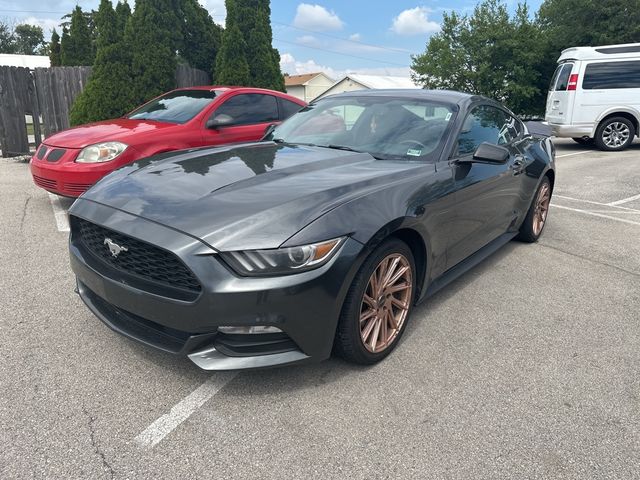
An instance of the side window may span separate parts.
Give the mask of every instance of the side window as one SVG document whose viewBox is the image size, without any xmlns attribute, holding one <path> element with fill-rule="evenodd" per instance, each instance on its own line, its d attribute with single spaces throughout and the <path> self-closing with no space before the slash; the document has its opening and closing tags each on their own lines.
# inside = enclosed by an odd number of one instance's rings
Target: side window
<svg viewBox="0 0 640 480">
<path fill-rule="evenodd" d="M 510 120 L 515 120 L 503 111 L 495 107 L 487 105 L 483 105 L 475 108 L 466 118 L 458 139 L 458 155 L 464 155 L 473 153 L 481 143 L 486 142 L 497 145 L 508 143 L 513 139 L 510 136 L 508 127 Z"/>
<path fill-rule="evenodd" d="M 635 88 L 640 88 L 640 61 L 621 61 L 617 62 L 594 63 L 590 64 L 586 67 L 582 88 L 586 90 L 591 89 L 612 89 Z"/>
<path fill-rule="evenodd" d="M 280 119 L 285 120 L 299 111 L 304 107 L 292 101 L 277 97 L 278 99 L 280 110 Z"/>
<path fill-rule="evenodd" d="M 573 69 L 573 63 L 565 63 L 559 67 L 557 74 L 557 80 L 554 87 L 552 84 L 552 90 L 559 91 L 566 91 L 568 87 L 568 84 L 572 69 Z"/>
<path fill-rule="evenodd" d="M 212 118 L 216 118 L 222 116 L 229 117 L 229 125 L 246 125 L 270 122 L 278 120 L 278 115 L 277 102 L 275 97 L 271 95 L 257 94 L 239 94 L 226 101 L 213 113 Z"/>
</svg>

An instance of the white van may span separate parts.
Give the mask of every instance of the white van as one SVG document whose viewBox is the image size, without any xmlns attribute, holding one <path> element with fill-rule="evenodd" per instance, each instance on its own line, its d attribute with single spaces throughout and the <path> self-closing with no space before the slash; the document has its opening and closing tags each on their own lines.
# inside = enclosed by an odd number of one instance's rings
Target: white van
<svg viewBox="0 0 640 480">
<path fill-rule="evenodd" d="M 582 144 L 594 143 L 603 150 L 622 150 L 630 145 L 640 130 L 640 43 L 595 47 L 576 47 L 563 50 L 558 60 L 558 66 L 552 79 L 547 99 L 545 119 L 552 131 L 552 135 L 559 137 L 569 137 Z"/>
</svg>

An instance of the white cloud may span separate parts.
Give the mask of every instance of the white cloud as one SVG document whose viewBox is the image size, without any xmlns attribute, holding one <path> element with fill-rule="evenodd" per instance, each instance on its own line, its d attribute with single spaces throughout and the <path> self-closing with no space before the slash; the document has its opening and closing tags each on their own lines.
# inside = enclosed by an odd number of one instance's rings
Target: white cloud
<svg viewBox="0 0 640 480">
<path fill-rule="evenodd" d="M 361 35 L 360 33 L 354 33 L 349 36 L 349 40 L 356 41 L 361 41 L 362 36 Z"/>
<path fill-rule="evenodd" d="M 440 25 L 436 22 L 428 20 L 429 9 L 425 7 L 416 7 L 411 9 L 407 9 L 401 12 L 398 16 L 393 19 L 391 30 L 398 35 L 413 35 L 436 32 L 440 29 Z"/>
<path fill-rule="evenodd" d="M 344 23 L 335 12 L 331 11 L 320 5 L 302 3 L 297 6 L 296 15 L 293 22 L 294 26 L 299 28 L 320 31 L 324 31 L 339 30 L 343 28 Z"/>
<path fill-rule="evenodd" d="M 288 53 L 281 54 L 280 66 L 282 71 L 293 75 L 318 72 L 323 72 L 336 81 L 351 73 L 356 74 L 356 73 L 374 75 L 399 76 L 408 78 L 410 74 L 410 67 L 384 67 L 364 68 L 348 69 L 344 70 L 340 69 L 335 69 L 329 66 L 318 64 L 315 60 L 311 59 L 304 61 L 297 61 L 294 56 Z"/>
<path fill-rule="evenodd" d="M 226 19 L 226 11 L 225 0 L 202 0 L 203 6 L 208 10 L 212 17 L 215 23 L 216 23 L 224 27 Z"/>
<path fill-rule="evenodd" d="M 319 47 L 321 44 L 317 38 L 312 35 L 304 35 L 296 38 L 296 43 L 307 46 Z"/>
</svg>

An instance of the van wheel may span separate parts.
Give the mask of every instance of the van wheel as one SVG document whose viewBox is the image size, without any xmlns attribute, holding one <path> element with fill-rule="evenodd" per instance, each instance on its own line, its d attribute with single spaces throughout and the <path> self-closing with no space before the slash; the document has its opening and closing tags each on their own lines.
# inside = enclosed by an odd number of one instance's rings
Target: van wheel
<svg viewBox="0 0 640 480">
<path fill-rule="evenodd" d="M 617 151 L 625 149 L 632 143 L 636 132 L 634 127 L 631 121 L 624 117 L 614 117 L 606 119 L 597 127 L 595 139 L 596 144 L 601 150 L 610 151 Z"/>
<path fill-rule="evenodd" d="M 573 137 L 572 140 L 581 145 L 588 146 L 593 144 L 594 143 L 594 139 L 589 137 Z"/>
</svg>

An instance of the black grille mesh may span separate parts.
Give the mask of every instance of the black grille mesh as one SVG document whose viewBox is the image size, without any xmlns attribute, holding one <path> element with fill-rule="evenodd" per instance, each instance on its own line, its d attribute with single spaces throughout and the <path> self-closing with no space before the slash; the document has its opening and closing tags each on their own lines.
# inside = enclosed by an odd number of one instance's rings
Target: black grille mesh
<svg viewBox="0 0 640 480">
<path fill-rule="evenodd" d="M 55 162 L 61 159 L 64 154 L 65 154 L 66 150 L 62 149 L 55 149 L 51 150 L 46 159 L 49 162 Z"/>
<path fill-rule="evenodd" d="M 118 270 L 141 277 L 160 284 L 193 292 L 201 291 L 201 285 L 191 271 L 173 254 L 165 250 L 121 233 L 97 225 L 74 216 L 72 220 L 76 227 L 75 230 L 80 240 L 87 250 L 104 262 Z M 113 256 L 105 242 L 106 237 L 120 246 L 126 247 L 127 251 L 120 252 L 117 257 Z"/>
</svg>

